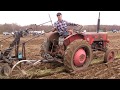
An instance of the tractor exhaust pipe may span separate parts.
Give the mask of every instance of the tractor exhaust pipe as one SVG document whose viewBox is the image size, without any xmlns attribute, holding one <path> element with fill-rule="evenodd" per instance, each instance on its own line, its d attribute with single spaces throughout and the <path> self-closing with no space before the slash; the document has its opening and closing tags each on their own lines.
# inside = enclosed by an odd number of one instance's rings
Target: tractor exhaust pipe
<svg viewBox="0 0 120 90">
<path fill-rule="evenodd" d="M 100 27 L 100 11 L 99 14 L 97 25 L 97 33 L 99 33 Z"/>
</svg>

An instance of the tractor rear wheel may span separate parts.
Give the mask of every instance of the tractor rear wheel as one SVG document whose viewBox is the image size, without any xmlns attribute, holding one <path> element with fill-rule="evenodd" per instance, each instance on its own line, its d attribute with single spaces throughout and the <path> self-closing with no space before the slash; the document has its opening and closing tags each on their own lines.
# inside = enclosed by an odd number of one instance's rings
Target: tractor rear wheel
<svg viewBox="0 0 120 90">
<path fill-rule="evenodd" d="M 44 58 L 45 53 L 49 51 L 50 42 L 47 37 L 46 39 L 41 46 L 40 53 L 41 57 Z"/>
<path fill-rule="evenodd" d="M 92 55 L 92 51 L 91 47 L 87 41 L 80 39 L 81 40 L 76 40 L 72 42 L 68 47 L 67 45 L 67 49 L 65 51 L 64 60 L 64 64 L 67 70 L 70 71 L 79 71 L 84 69 L 88 67 L 91 62 L 93 56 Z"/>
<path fill-rule="evenodd" d="M 115 51 L 112 49 L 108 49 L 105 53 L 104 57 L 104 61 L 105 63 L 114 61 L 115 57 Z"/>
</svg>

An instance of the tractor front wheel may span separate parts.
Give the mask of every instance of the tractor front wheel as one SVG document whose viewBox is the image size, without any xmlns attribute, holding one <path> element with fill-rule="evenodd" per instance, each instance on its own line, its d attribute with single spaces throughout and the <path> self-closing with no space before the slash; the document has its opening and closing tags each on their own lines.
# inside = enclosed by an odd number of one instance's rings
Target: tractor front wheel
<svg viewBox="0 0 120 90">
<path fill-rule="evenodd" d="M 104 61 L 105 63 L 114 61 L 115 55 L 115 51 L 113 49 L 109 49 L 105 52 Z"/>
<path fill-rule="evenodd" d="M 88 67 L 91 62 L 93 56 L 92 55 L 92 51 L 91 47 L 87 41 L 80 39 L 82 40 L 76 40 L 72 42 L 68 47 L 67 45 L 67 49 L 65 51 L 64 60 L 64 64 L 67 70 L 72 71 L 79 71 L 84 69 Z"/>
</svg>

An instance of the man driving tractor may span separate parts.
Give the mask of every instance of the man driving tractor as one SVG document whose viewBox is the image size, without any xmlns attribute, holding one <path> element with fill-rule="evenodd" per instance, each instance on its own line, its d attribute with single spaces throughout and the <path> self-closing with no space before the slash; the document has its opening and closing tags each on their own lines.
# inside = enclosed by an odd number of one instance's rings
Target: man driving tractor
<svg viewBox="0 0 120 90">
<path fill-rule="evenodd" d="M 59 35 L 60 35 L 59 40 L 60 42 L 61 40 L 63 44 L 64 38 L 65 38 L 74 32 L 72 31 L 74 30 L 68 30 L 67 26 L 78 26 L 78 24 L 68 22 L 62 19 L 62 15 L 59 11 L 56 16 L 57 16 L 58 20 L 54 23 L 54 28 L 53 32 L 56 31 L 58 31 Z M 60 43 L 59 42 L 59 44 L 60 44 Z"/>
</svg>

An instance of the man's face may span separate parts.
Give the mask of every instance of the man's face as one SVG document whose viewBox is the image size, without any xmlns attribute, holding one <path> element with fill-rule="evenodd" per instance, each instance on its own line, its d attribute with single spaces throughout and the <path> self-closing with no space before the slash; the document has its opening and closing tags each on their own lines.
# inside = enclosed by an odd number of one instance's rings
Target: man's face
<svg viewBox="0 0 120 90">
<path fill-rule="evenodd" d="M 62 15 L 58 15 L 60 16 L 57 16 L 58 20 L 62 20 Z"/>
</svg>

